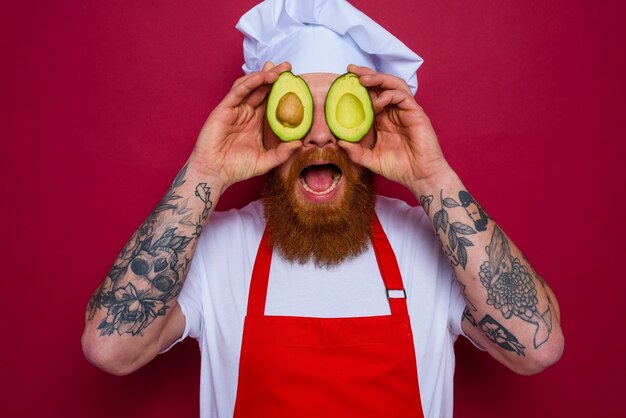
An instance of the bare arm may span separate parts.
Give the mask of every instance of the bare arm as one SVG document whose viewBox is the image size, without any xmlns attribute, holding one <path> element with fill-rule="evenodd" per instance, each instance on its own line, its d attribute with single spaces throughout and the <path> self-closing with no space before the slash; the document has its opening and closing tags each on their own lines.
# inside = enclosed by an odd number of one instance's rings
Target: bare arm
<svg viewBox="0 0 626 418">
<path fill-rule="evenodd" d="M 389 179 L 404 185 L 418 198 L 431 219 L 434 230 L 449 260 L 467 303 L 463 324 L 464 331 L 475 341 L 484 347 L 498 360 L 520 374 L 535 373 L 556 362 L 562 353 L 564 342 L 559 323 L 560 318 L 558 304 L 553 293 L 498 225 L 482 210 L 444 159 L 437 138 L 428 118 L 413 96 L 403 80 L 362 67 L 351 66 L 349 70 L 359 74 L 361 83 L 370 89 L 376 114 L 375 125 L 377 141 L 373 149 L 366 149 L 359 144 L 339 143 L 348 153 L 352 160 Z"/>
<path fill-rule="evenodd" d="M 210 115 L 201 132 L 191 157 L 176 177 L 160 203 L 139 227 L 119 254 L 109 273 L 90 299 L 85 318 L 85 328 L 82 339 L 84 353 L 90 362 L 114 374 L 127 374 L 144 365 L 181 335 L 186 324 L 177 302 L 177 298 L 183 285 L 201 232 L 212 213 L 220 196 L 232 184 L 264 173 L 283 162 L 302 144 L 298 141 L 283 144 L 269 151 L 263 149 L 262 130 L 265 98 L 279 73 L 291 69 L 287 63 L 275 67 L 269 62 L 262 71 L 238 79 L 229 93 Z"/>
<path fill-rule="evenodd" d="M 465 333 L 497 359 L 520 374 L 532 374 L 540 371 L 552 364 L 560 357 L 563 347 L 563 337 L 560 327 L 560 314 L 557 300 L 545 281 L 541 279 L 517 247 L 466 190 L 458 177 L 450 170 L 429 187 L 415 192 L 427 211 L 442 247 L 453 268 L 456 279 L 463 290 L 467 305 L 464 313 L 462 326 Z"/>
<path fill-rule="evenodd" d="M 194 253 L 199 235 L 219 198 L 220 185 L 215 192 L 217 180 L 203 178 L 188 162 L 181 170 L 160 203 L 139 227 L 119 254 L 114 264 L 103 282 L 90 299 L 86 314 L 86 323 L 83 340 L 86 355 L 90 361 L 112 373 L 125 374 L 143 365 L 182 334 L 184 327 L 184 319 L 176 303 Z"/>
</svg>

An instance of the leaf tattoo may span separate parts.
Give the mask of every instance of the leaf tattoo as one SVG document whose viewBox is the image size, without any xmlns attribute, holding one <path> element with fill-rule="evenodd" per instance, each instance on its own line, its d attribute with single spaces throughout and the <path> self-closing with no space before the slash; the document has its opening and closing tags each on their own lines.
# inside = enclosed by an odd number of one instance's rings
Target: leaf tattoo
<svg viewBox="0 0 626 418">
<path fill-rule="evenodd" d="M 166 194 L 162 199 L 153 212 L 155 214 L 168 210 L 177 210 L 177 205 L 173 204 L 174 201 L 181 198 L 181 196 L 175 194 L 174 191 L 177 188 L 181 186 L 185 183 L 185 177 L 188 164 L 186 164 L 180 171 L 173 182 L 170 186 Z"/>
<path fill-rule="evenodd" d="M 446 198 L 444 199 L 443 200 L 443 206 L 447 207 L 448 208 L 454 208 L 460 206 L 454 199 L 450 198 Z"/>
<path fill-rule="evenodd" d="M 449 223 L 449 215 L 445 208 L 456 208 L 461 206 L 456 200 L 448 197 L 444 199 L 442 194 L 444 190 L 440 190 L 440 197 L 442 208 L 434 214 L 433 221 L 436 234 L 440 231 L 448 237 L 448 244 L 444 247 L 444 251 L 451 260 L 453 267 L 460 264 L 465 270 L 468 260 L 467 247 L 473 246 L 473 242 L 461 235 L 471 235 L 477 233 L 471 226 L 458 222 Z"/>
</svg>

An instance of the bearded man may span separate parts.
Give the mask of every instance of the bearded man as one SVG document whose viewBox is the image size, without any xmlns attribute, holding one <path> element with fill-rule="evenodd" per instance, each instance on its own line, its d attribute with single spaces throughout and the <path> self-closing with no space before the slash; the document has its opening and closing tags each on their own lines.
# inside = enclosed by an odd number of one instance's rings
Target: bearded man
<svg viewBox="0 0 626 418">
<path fill-rule="evenodd" d="M 201 409 L 202 417 L 323 417 L 452 417 L 453 342 L 463 334 L 513 371 L 532 375 L 557 361 L 563 348 L 556 297 L 494 221 L 485 215 L 480 228 L 474 227 L 465 207 L 470 195 L 443 156 L 429 119 L 414 98 L 421 58 L 377 24 L 344 1 L 297 1 L 269 0 L 243 15 L 238 27 L 245 35 L 246 72 L 206 120 L 191 156 L 158 206 L 131 238 L 91 300 L 87 311 L 83 347 L 89 361 L 118 376 L 131 373 L 186 336 L 197 338 L 202 352 Z M 332 82 L 345 70 L 354 73 L 369 91 L 375 116 L 373 126 L 357 144 L 335 138 L 326 122 L 324 102 Z M 285 70 L 301 74 L 313 97 L 312 128 L 299 140 L 284 143 L 269 128 L 265 116 L 266 98 L 273 84 Z M 266 173 L 263 199 L 237 211 L 212 212 L 219 198 L 230 185 Z M 374 173 L 406 186 L 423 205 L 412 208 L 403 202 L 375 195 Z"/>
</svg>

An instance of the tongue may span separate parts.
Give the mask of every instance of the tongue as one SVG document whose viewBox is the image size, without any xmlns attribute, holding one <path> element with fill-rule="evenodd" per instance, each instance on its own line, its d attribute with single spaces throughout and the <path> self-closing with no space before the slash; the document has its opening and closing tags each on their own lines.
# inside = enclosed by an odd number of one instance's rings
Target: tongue
<svg viewBox="0 0 626 418">
<path fill-rule="evenodd" d="M 333 168 L 326 166 L 310 167 L 304 175 L 305 181 L 309 188 L 316 192 L 321 192 L 328 189 L 332 184 L 333 180 L 334 172 Z"/>
</svg>

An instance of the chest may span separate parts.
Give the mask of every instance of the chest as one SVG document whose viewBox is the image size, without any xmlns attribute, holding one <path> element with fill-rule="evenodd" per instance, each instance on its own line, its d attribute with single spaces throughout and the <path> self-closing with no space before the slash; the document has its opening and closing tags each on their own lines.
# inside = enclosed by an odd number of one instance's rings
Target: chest
<svg viewBox="0 0 626 418">
<path fill-rule="evenodd" d="M 382 315 L 388 315 L 390 312 L 384 284 L 371 245 L 366 252 L 336 267 L 330 268 L 320 268 L 311 263 L 304 264 L 288 263 L 277 256 L 273 257 L 268 286 L 265 315 L 285 315 L 319 317 L 348 317 Z"/>
</svg>

